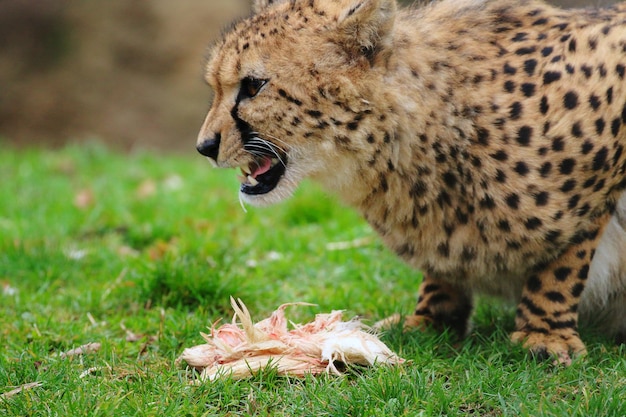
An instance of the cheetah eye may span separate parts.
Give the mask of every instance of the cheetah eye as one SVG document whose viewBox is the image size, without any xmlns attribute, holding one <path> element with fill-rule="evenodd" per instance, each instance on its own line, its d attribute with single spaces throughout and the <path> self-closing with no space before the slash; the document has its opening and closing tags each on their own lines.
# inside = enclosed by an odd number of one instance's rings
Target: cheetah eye
<svg viewBox="0 0 626 417">
<path fill-rule="evenodd" d="M 267 82 L 267 80 L 260 79 L 252 77 L 246 77 L 241 80 L 240 93 L 239 92 L 240 98 L 252 98 L 256 96 Z"/>
</svg>

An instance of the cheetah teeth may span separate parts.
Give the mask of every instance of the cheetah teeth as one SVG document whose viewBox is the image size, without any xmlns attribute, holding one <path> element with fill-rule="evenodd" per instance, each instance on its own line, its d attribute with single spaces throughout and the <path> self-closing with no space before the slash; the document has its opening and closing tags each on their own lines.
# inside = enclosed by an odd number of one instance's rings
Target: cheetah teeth
<svg viewBox="0 0 626 417">
<path fill-rule="evenodd" d="M 259 184 L 259 183 L 255 178 L 250 175 L 248 175 L 247 178 L 248 182 L 253 186 L 255 186 Z"/>
<path fill-rule="evenodd" d="M 243 173 L 249 176 L 252 173 L 248 165 L 244 165 L 246 166 L 241 166 L 240 168 Z"/>
<path fill-rule="evenodd" d="M 259 184 L 259 181 L 255 179 L 252 175 L 239 175 L 238 178 L 239 182 L 243 184 L 248 184 L 252 186 L 255 186 Z"/>
</svg>

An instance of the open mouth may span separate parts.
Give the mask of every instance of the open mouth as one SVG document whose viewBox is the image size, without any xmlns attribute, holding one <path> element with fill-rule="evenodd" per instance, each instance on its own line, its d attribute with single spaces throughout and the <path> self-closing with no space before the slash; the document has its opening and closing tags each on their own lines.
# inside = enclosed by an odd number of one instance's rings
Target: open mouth
<svg viewBox="0 0 626 417">
<path fill-rule="evenodd" d="M 259 195 L 268 193 L 276 187 L 284 174 L 286 169 L 287 159 L 286 154 L 279 157 L 275 155 L 261 155 L 256 158 L 255 161 L 246 166 L 240 167 L 243 174 L 239 177 L 241 184 L 240 192 L 250 195 Z"/>
</svg>

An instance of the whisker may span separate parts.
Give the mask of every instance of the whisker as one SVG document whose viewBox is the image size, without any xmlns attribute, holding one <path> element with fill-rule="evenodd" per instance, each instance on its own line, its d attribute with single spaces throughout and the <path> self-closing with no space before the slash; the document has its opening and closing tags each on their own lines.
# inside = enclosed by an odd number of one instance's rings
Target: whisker
<svg viewBox="0 0 626 417">
<path fill-rule="evenodd" d="M 239 192 L 238 195 L 240 205 L 244 213 L 247 213 L 247 209 L 243 200 L 243 196 L 241 192 Z"/>
<path fill-rule="evenodd" d="M 269 151 L 265 146 L 255 145 L 253 145 L 249 148 L 245 150 L 249 152 L 249 153 L 259 157 L 266 156 Z"/>
<path fill-rule="evenodd" d="M 257 136 L 252 139 L 253 141 L 255 140 L 267 145 L 268 146 L 274 148 L 275 148 L 286 154 L 287 153 L 285 149 L 280 146 L 268 141 L 264 139 L 259 136 Z M 281 140 L 275 139 L 279 141 Z"/>
<path fill-rule="evenodd" d="M 259 137 L 254 137 L 249 141 L 245 144 L 244 148 L 251 154 L 255 155 L 254 150 L 266 151 L 271 153 L 276 156 L 282 165 L 286 167 L 286 164 L 279 153 L 276 149 L 286 153 L 282 148 L 266 140 Z M 260 155 L 256 154 L 256 156 L 264 156 Z"/>
<path fill-rule="evenodd" d="M 266 136 L 276 141 L 277 141 L 286 146 L 288 146 L 288 143 L 285 141 L 275 136 L 268 134 L 264 134 L 261 136 Z M 279 149 L 285 153 L 287 153 L 285 149 L 279 147 Z"/>
<path fill-rule="evenodd" d="M 251 153 L 254 152 L 258 155 L 257 156 L 259 155 L 260 151 L 265 151 L 260 153 L 267 153 L 267 147 L 259 145 L 253 144 L 246 144 L 246 147 L 243 149 Z"/>
<path fill-rule="evenodd" d="M 286 165 L 284 161 L 282 159 L 279 153 L 272 147 L 270 147 L 270 149 L 274 154 L 280 162 L 282 165 L 286 167 Z"/>
<path fill-rule="evenodd" d="M 276 144 L 270 142 L 265 139 L 262 138 L 262 136 L 266 136 L 288 147 L 288 143 L 275 136 L 268 134 L 264 134 L 255 131 L 250 134 L 255 136 L 252 139 L 263 141 L 275 147 L 285 154 L 287 153 L 286 149 Z"/>
</svg>

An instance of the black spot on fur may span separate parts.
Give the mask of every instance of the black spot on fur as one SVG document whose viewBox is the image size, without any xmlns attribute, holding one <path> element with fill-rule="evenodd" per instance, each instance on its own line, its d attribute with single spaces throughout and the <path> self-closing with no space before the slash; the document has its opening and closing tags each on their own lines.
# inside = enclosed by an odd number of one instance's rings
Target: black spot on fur
<svg viewBox="0 0 626 417">
<path fill-rule="evenodd" d="M 561 235 L 561 232 L 558 230 L 551 230 L 547 232 L 544 237 L 546 241 L 553 243 L 556 242 Z"/>
<path fill-rule="evenodd" d="M 528 218 L 525 222 L 525 226 L 527 230 L 535 230 L 542 226 L 543 222 L 537 217 L 532 217 Z"/>
<path fill-rule="evenodd" d="M 576 180 L 572 179 L 567 179 L 563 184 L 560 189 L 562 192 L 566 193 L 571 191 L 575 188 L 577 184 Z"/>
<path fill-rule="evenodd" d="M 514 193 L 511 194 L 510 194 L 506 197 L 505 201 L 508 206 L 513 209 L 518 209 L 520 200 L 518 195 Z"/>
<path fill-rule="evenodd" d="M 572 210 L 577 207 L 578 204 L 580 200 L 580 195 L 575 195 L 571 197 L 568 202 L 568 209 L 571 210 Z"/>
<path fill-rule="evenodd" d="M 519 161 L 521 162 L 517 162 L 513 170 L 521 176 L 526 176 L 530 170 L 529 170 L 528 166 L 525 162 Z"/>
<path fill-rule="evenodd" d="M 491 209 L 495 208 L 495 203 L 493 199 L 490 195 L 485 195 L 480 201 L 479 203 L 481 208 L 487 209 Z"/>
<path fill-rule="evenodd" d="M 579 138 L 583 137 L 583 133 L 580 122 L 577 122 L 572 125 L 571 132 L 573 136 Z"/>
<path fill-rule="evenodd" d="M 579 271 L 577 275 L 578 278 L 582 280 L 586 280 L 588 277 L 589 269 L 589 265 L 584 265 Z"/>
<path fill-rule="evenodd" d="M 594 38 L 589 38 L 588 43 L 588 47 L 589 45 L 590 50 L 596 50 L 597 46 L 597 38 L 593 37 Z"/>
<path fill-rule="evenodd" d="M 544 294 L 544 295 L 549 301 L 557 303 L 564 303 L 566 302 L 566 298 L 560 292 L 554 291 L 549 291 Z"/>
<path fill-rule="evenodd" d="M 588 79 L 591 77 L 593 69 L 589 66 L 584 64 L 582 65 L 581 66 L 581 70 L 587 79 Z"/>
<path fill-rule="evenodd" d="M 519 242 L 512 240 L 506 240 L 507 248 L 513 250 L 517 250 L 521 249 L 521 245 Z"/>
<path fill-rule="evenodd" d="M 535 204 L 538 206 L 544 206 L 548 203 L 549 197 L 549 193 L 545 192 L 541 192 L 536 195 L 535 196 Z"/>
<path fill-rule="evenodd" d="M 552 169 L 552 163 L 550 162 L 545 162 L 541 167 L 539 171 L 542 177 L 545 178 L 549 175 Z"/>
<path fill-rule="evenodd" d="M 557 71 L 549 71 L 545 73 L 544 74 L 543 79 L 543 83 L 546 85 L 557 81 L 561 79 L 561 73 Z"/>
<path fill-rule="evenodd" d="M 549 108 L 548 101 L 546 96 L 544 96 L 541 98 L 540 107 L 540 112 L 545 115 L 548 112 Z"/>
<path fill-rule="evenodd" d="M 570 40 L 568 47 L 569 52 L 575 52 L 576 50 L 577 43 L 575 38 L 574 38 Z"/>
<path fill-rule="evenodd" d="M 494 153 L 490 155 L 493 159 L 503 162 L 508 160 L 508 154 L 503 150 L 499 150 Z"/>
<path fill-rule="evenodd" d="M 388 192 L 389 188 L 387 180 L 385 176 L 381 172 L 380 179 L 380 188 L 381 188 L 383 192 Z"/>
<path fill-rule="evenodd" d="M 320 118 L 322 115 L 323 114 L 319 111 L 315 110 L 306 110 L 306 113 L 312 117 L 316 118 Z"/>
<path fill-rule="evenodd" d="M 470 262 L 476 258 L 477 256 L 476 249 L 473 247 L 463 247 L 463 249 L 461 253 L 461 257 L 462 261 L 466 262 Z"/>
<path fill-rule="evenodd" d="M 580 297 L 585 287 L 585 285 L 581 283 L 577 283 L 577 284 L 573 286 L 570 292 L 572 296 L 577 298 Z"/>
<path fill-rule="evenodd" d="M 484 146 L 488 146 L 489 144 L 489 137 L 490 135 L 488 130 L 483 128 L 478 128 L 477 131 L 477 138 L 479 143 Z"/>
<path fill-rule="evenodd" d="M 531 83 L 523 83 L 521 86 L 521 90 L 526 97 L 531 97 L 535 94 L 536 86 L 535 84 Z"/>
<path fill-rule="evenodd" d="M 594 111 L 598 110 L 601 104 L 599 97 L 595 95 L 591 95 L 589 98 L 589 103 L 591 107 Z"/>
<path fill-rule="evenodd" d="M 544 316 L 546 315 L 546 311 L 538 306 L 531 300 L 525 296 L 523 296 L 520 302 L 523 305 L 527 308 L 530 313 L 536 316 Z"/>
<path fill-rule="evenodd" d="M 457 178 L 455 174 L 451 172 L 445 172 L 443 175 L 443 179 L 446 185 L 450 188 L 454 188 L 457 183 Z"/>
<path fill-rule="evenodd" d="M 519 42 L 527 40 L 528 34 L 524 32 L 519 32 L 521 33 L 517 33 L 512 39 L 511 37 L 511 41 L 515 42 Z"/>
<path fill-rule="evenodd" d="M 562 161 L 561 162 L 559 166 L 559 170 L 561 174 L 567 175 L 571 174 L 576 164 L 576 163 L 575 159 L 571 158 L 567 158 Z"/>
<path fill-rule="evenodd" d="M 457 207 L 455 211 L 455 215 L 460 224 L 467 224 L 469 220 L 469 218 L 468 213 L 464 212 L 464 211 Z"/>
<path fill-rule="evenodd" d="M 578 94 L 573 91 L 569 91 L 564 95 L 563 102 L 565 107 L 570 110 L 576 108 L 578 104 Z"/>
<path fill-rule="evenodd" d="M 528 146 L 530 143 L 533 131 L 532 127 L 524 125 L 518 130 L 517 141 L 520 145 L 524 146 Z"/>
<path fill-rule="evenodd" d="M 617 137 L 618 134 L 621 126 L 621 121 L 619 118 L 615 118 L 611 123 L 611 132 L 613 136 L 613 137 Z"/>
<path fill-rule="evenodd" d="M 504 73 L 508 75 L 512 75 L 516 74 L 517 70 L 514 66 L 513 68 L 508 62 L 506 63 L 505 64 L 503 70 Z"/>
<path fill-rule="evenodd" d="M 520 55 L 526 55 L 534 53 L 536 51 L 536 47 L 532 46 L 528 46 L 530 47 L 524 47 L 520 48 L 515 51 L 515 54 Z"/>
<path fill-rule="evenodd" d="M 417 180 L 413 185 L 409 193 L 412 198 L 422 197 L 427 192 L 428 188 L 427 184 L 421 180 Z"/>
<path fill-rule="evenodd" d="M 600 118 L 595 121 L 596 133 L 600 136 L 603 132 L 606 125 L 604 119 Z"/>
<path fill-rule="evenodd" d="M 572 272 L 571 268 L 567 267 L 559 267 L 561 268 L 557 268 L 554 272 L 554 275 L 557 280 L 562 282 L 566 280 Z"/>
<path fill-rule="evenodd" d="M 613 87 L 609 87 L 606 92 L 606 99 L 608 104 L 612 104 L 613 98 Z"/>
<path fill-rule="evenodd" d="M 597 176 L 593 176 L 593 177 L 587 179 L 583 185 L 583 188 L 586 189 L 591 187 L 595 184 L 598 179 Z"/>
<path fill-rule="evenodd" d="M 510 118 L 514 120 L 516 120 L 520 118 L 522 111 L 522 104 L 519 102 L 515 102 L 511 104 L 510 109 Z"/>
<path fill-rule="evenodd" d="M 592 168 L 595 171 L 601 170 L 606 162 L 608 155 L 609 150 L 605 147 L 603 147 L 595 154 L 594 158 Z"/>
<path fill-rule="evenodd" d="M 603 179 L 601 179 L 601 180 L 597 182 L 593 190 L 596 192 L 601 190 L 603 189 L 605 184 L 605 180 Z"/>
<path fill-rule="evenodd" d="M 509 222 L 508 221 L 503 219 L 504 220 L 500 220 L 497 225 L 500 230 L 505 232 L 509 232 L 511 231 L 511 227 Z"/>
<path fill-rule="evenodd" d="M 551 149 L 556 152 L 558 152 L 563 151 L 565 144 L 564 139 L 562 136 L 558 136 L 553 139 Z"/>
<path fill-rule="evenodd" d="M 526 73 L 530 76 L 532 76 L 533 75 L 538 62 L 537 61 L 536 59 L 529 59 L 524 62 L 524 69 Z"/>
<path fill-rule="evenodd" d="M 448 258 L 450 255 L 450 251 L 449 246 L 447 242 L 446 242 L 439 244 L 437 247 L 437 251 L 439 254 L 440 255 L 446 258 Z"/>
</svg>

